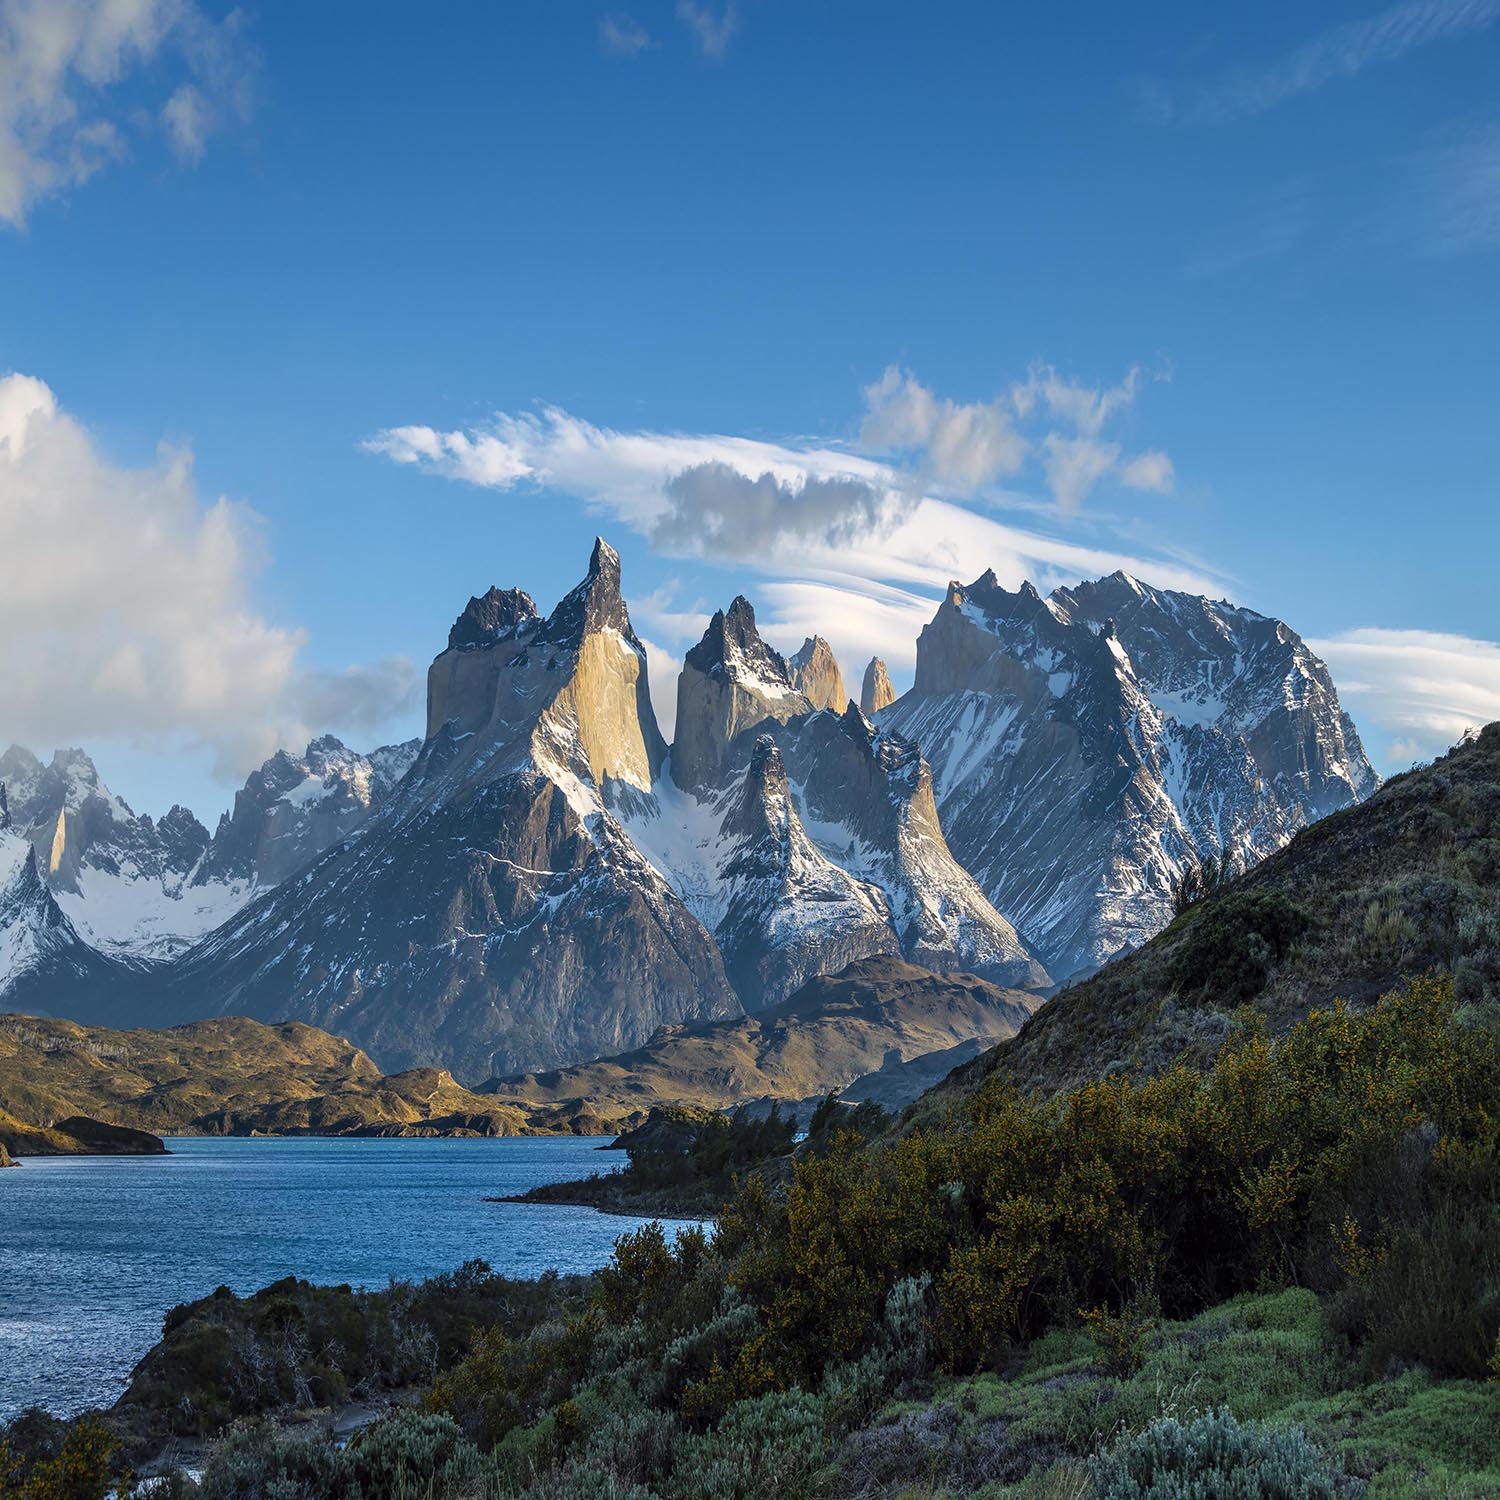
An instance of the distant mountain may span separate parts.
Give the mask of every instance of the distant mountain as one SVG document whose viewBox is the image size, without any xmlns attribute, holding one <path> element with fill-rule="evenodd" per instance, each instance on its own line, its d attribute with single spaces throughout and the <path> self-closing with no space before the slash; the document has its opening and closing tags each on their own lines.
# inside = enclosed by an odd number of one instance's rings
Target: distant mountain
<svg viewBox="0 0 1500 1500">
<path fill-rule="evenodd" d="M 99 1005 L 107 995 L 128 992 L 138 975 L 133 963 L 100 953 L 81 937 L 44 879 L 34 847 L 11 828 L 0 824 L 0 968 L 6 1002 L 47 1014 Z"/>
<path fill-rule="evenodd" d="M 1379 784 L 1324 665 L 1285 623 L 1222 602 L 1151 588 L 1121 573 L 1043 598 L 1030 584 L 1008 593 L 989 572 L 966 587 L 955 583 L 919 638 L 914 688 L 876 716 L 882 731 L 914 740 L 931 763 L 937 804 L 955 854 L 1058 977 L 1084 973 L 1146 941 L 1170 920 L 1173 888 L 1185 870 L 1222 853 L 1238 868 L 1272 853 L 1306 824 L 1366 797 Z"/>
<path fill-rule="evenodd" d="M 188 809 L 176 805 L 159 822 L 138 814 L 104 785 L 92 760 L 79 748 L 60 750 L 45 764 L 23 747 L 12 745 L 0 758 L 0 779 L 10 826 L 33 845 L 42 878 L 81 939 L 100 952 L 134 960 L 169 959 L 224 922 L 257 893 L 287 878 L 354 830 L 391 791 L 414 759 L 420 742 L 384 747 L 366 756 L 351 751 L 330 735 L 312 742 L 302 757 L 280 751 L 250 776 L 212 837 Z M 6 995 L 11 969 L 0 964 L 0 996 Z"/>
</svg>

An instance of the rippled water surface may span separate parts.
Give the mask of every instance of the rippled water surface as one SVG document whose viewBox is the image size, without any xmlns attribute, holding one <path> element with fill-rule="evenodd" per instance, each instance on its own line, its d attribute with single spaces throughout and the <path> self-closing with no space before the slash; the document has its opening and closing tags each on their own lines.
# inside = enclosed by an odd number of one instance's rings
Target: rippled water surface
<svg viewBox="0 0 1500 1500">
<path fill-rule="evenodd" d="M 114 1401 L 135 1361 L 158 1339 L 164 1311 L 224 1284 L 244 1294 L 290 1273 L 317 1282 L 381 1286 L 391 1277 L 421 1278 L 479 1257 L 509 1276 L 596 1268 L 607 1259 L 617 1236 L 638 1222 L 581 1208 L 488 1203 L 483 1198 L 620 1167 L 620 1153 L 596 1154 L 597 1138 L 512 1138 L 464 1140 L 172 1139 L 170 1156 L 154 1158 L 35 1158 L 0 1174 L 0 1417 L 36 1403 L 63 1414 Z"/>
</svg>

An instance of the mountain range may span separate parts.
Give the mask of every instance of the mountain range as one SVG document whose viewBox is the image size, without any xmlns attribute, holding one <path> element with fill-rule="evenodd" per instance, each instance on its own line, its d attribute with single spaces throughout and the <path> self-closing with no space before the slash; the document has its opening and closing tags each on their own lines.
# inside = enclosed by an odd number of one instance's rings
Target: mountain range
<svg viewBox="0 0 1500 1500">
<path fill-rule="evenodd" d="M 1168 922 L 1176 880 L 1210 856 L 1253 865 L 1312 819 L 1364 798 L 1378 783 L 1324 666 L 1287 625 L 1225 603 L 1151 589 L 1122 574 L 1043 597 L 1028 585 L 1010 594 L 990 574 L 951 588 L 919 640 L 914 688 L 896 698 L 883 662 L 869 663 L 856 706 L 828 642 L 815 636 L 787 658 L 762 639 L 746 598 L 715 614 L 680 670 L 674 743 L 660 733 L 614 550 L 597 541 L 584 579 L 545 617 L 524 591 L 493 589 L 468 601 L 430 669 L 424 739 L 359 755 L 327 737 L 256 771 L 212 836 L 183 808 L 153 824 L 108 793 L 82 751 L 60 751 L 47 766 L 15 747 L 0 762 L 0 1005 L 104 1025 L 165 1025 L 223 1014 L 308 1022 L 351 1039 L 385 1070 L 445 1066 L 466 1082 L 581 1064 L 641 1047 L 660 1029 L 721 1021 L 781 1004 L 814 977 L 882 956 L 1037 994 L 1137 946 Z"/>
</svg>

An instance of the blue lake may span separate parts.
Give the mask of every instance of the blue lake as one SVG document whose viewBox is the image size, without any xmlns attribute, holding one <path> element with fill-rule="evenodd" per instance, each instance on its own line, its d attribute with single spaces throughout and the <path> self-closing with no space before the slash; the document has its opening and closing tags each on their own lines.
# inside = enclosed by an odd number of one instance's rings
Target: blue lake
<svg viewBox="0 0 1500 1500">
<path fill-rule="evenodd" d="M 152 1158 L 33 1158 L 0 1175 L 0 1419 L 34 1403 L 61 1414 L 114 1402 L 134 1364 L 159 1337 L 164 1312 L 224 1284 L 245 1294 L 288 1274 L 319 1282 L 381 1287 L 391 1278 L 422 1278 L 479 1257 L 510 1277 L 594 1269 L 607 1261 L 617 1236 L 641 1222 L 588 1209 L 486 1202 L 484 1198 L 623 1166 L 621 1153 L 597 1153 L 598 1138 L 480 1139 L 170 1139 L 171 1156 Z"/>
</svg>

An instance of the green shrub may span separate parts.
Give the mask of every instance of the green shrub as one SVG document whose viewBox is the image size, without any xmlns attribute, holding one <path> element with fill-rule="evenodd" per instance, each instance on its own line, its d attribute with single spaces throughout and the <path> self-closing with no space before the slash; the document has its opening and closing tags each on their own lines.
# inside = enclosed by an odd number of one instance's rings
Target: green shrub
<svg viewBox="0 0 1500 1500">
<path fill-rule="evenodd" d="M 291 1436 L 280 1431 L 273 1423 L 260 1421 L 238 1426 L 211 1450 L 200 1480 L 201 1500 L 329 1500 L 338 1493 L 339 1454 L 321 1435 Z"/>
<path fill-rule="evenodd" d="M 1275 889 L 1225 891 L 1190 907 L 1182 921 L 1182 935 L 1167 971 L 1168 983 L 1185 999 L 1197 999 L 1225 1011 L 1252 999 L 1263 989 L 1271 970 L 1314 925 L 1311 912 Z"/>
<path fill-rule="evenodd" d="M 1332 1301 L 1334 1323 L 1364 1348 L 1369 1366 L 1378 1373 L 1395 1361 L 1417 1361 L 1435 1373 L 1483 1379 L 1492 1373 L 1491 1366 L 1500 1336 L 1500 1208 L 1493 1203 L 1466 1204 L 1445 1201 L 1418 1223 L 1396 1227 L 1384 1249 L 1371 1255 L 1369 1266 Z"/>
<path fill-rule="evenodd" d="M 395 1495 L 404 1488 L 420 1491 L 437 1482 L 438 1478 L 461 1467 L 465 1472 L 477 1467 L 478 1453 L 465 1439 L 453 1419 L 428 1412 L 406 1411 L 381 1419 L 359 1433 L 342 1453 L 338 1467 L 339 1478 L 346 1489 L 356 1489 L 365 1497 Z"/>
<path fill-rule="evenodd" d="M 730 1408 L 716 1427 L 705 1433 L 688 1436 L 678 1447 L 671 1481 L 665 1491 L 668 1500 L 749 1500 L 766 1495 L 791 1500 L 812 1493 L 813 1476 L 825 1460 L 826 1448 L 822 1408 L 818 1400 L 799 1389 L 741 1402 Z"/>
<path fill-rule="evenodd" d="M 1226 1411 L 1217 1411 L 1183 1422 L 1174 1417 L 1162 1417 L 1140 1432 L 1125 1434 L 1091 1464 L 1094 1495 L 1100 1500 L 1311 1500 L 1362 1493 L 1363 1486 L 1334 1468 L 1300 1428 L 1241 1423 Z"/>
</svg>

